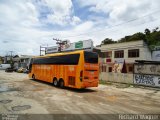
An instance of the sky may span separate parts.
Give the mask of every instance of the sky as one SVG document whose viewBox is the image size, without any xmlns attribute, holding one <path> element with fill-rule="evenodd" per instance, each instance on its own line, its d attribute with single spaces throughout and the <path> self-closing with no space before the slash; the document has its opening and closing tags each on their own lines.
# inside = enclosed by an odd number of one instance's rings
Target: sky
<svg viewBox="0 0 160 120">
<path fill-rule="evenodd" d="M 53 41 L 53 37 L 62 40 L 70 40 L 70 42 L 76 42 L 82 40 L 93 39 L 94 45 L 98 45 L 106 38 L 111 38 L 117 40 L 127 35 L 133 34 L 137 32 L 144 32 L 145 28 L 153 29 L 160 26 L 160 4 L 159 0 L 0 0 L 0 56 L 4 55 L 9 54 L 9 51 L 14 51 L 14 54 L 27 55 L 39 55 L 40 46 L 42 45 L 55 46 L 57 41 Z"/>
</svg>

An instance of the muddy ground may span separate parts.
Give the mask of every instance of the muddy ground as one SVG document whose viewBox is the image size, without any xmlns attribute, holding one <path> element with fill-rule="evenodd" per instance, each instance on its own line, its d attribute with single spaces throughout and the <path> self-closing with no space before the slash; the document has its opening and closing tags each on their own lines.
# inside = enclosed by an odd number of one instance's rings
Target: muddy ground
<svg viewBox="0 0 160 120">
<path fill-rule="evenodd" d="M 92 120 L 94 115 L 102 115 L 97 118 L 100 119 L 103 115 L 101 114 L 156 114 L 160 114 L 160 89 L 156 88 L 152 89 L 153 88 L 141 87 L 134 87 L 130 86 L 130 87 L 123 85 L 121 87 L 114 85 L 100 85 L 96 88 L 90 88 L 82 90 L 73 89 L 69 88 L 62 89 L 54 87 L 50 84 L 38 81 L 30 80 L 27 74 L 19 73 L 7 73 L 0 69 L 0 114 L 23 114 L 28 115 L 30 114 L 57 115 L 61 116 L 66 115 L 83 115 L 77 118 L 85 118 L 87 114 Z M 49 117 L 48 115 L 44 118 Z M 66 118 L 66 116 L 63 117 Z"/>
</svg>

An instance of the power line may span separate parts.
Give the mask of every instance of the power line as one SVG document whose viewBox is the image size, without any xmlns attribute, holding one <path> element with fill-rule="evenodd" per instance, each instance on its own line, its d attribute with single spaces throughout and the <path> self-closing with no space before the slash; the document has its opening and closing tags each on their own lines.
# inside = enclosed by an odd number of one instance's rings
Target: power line
<svg viewBox="0 0 160 120">
<path fill-rule="evenodd" d="M 156 13 L 160 12 L 160 10 L 156 10 L 158 11 L 155 11 L 146 15 L 133 19 L 120 23 L 109 27 L 108 29 L 110 29 L 114 27 L 120 26 L 134 21 L 144 18 Z M 83 33 L 77 35 L 69 36 L 64 37 L 63 39 L 74 37 L 85 35 L 91 33 L 99 32 L 100 31 L 104 31 L 104 29 L 100 29 L 102 30 L 97 30 L 89 32 Z"/>
<path fill-rule="evenodd" d="M 151 23 L 155 21 L 160 19 L 159 17 L 159 19 L 151 20 L 153 21 L 146 22 L 139 24 L 137 24 L 133 26 L 131 26 L 125 29 L 126 30 L 131 28 L 136 27 L 140 25 L 146 24 L 147 23 Z M 109 33 L 113 33 L 114 31 L 114 33 L 120 30 L 113 30 L 108 32 L 107 31 L 107 35 Z M 160 27 L 160 25 L 156 25 L 155 27 Z"/>
</svg>

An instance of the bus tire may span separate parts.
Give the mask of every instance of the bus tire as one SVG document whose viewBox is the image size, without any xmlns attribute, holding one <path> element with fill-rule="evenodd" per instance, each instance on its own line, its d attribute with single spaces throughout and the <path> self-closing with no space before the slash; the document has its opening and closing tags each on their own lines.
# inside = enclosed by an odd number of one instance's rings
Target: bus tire
<svg viewBox="0 0 160 120">
<path fill-rule="evenodd" d="M 60 78 L 59 83 L 60 88 L 64 88 L 64 81 L 65 80 L 61 79 Z"/>
<path fill-rule="evenodd" d="M 58 87 L 58 81 L 55 77 L 53 80 L 53 85 L 56 87 Z"/>
<path fill-rule="evenodd" d="M 32 78 L 34 80 L 36 80 L 35 75 L 33 73 Z"/>
</svg>

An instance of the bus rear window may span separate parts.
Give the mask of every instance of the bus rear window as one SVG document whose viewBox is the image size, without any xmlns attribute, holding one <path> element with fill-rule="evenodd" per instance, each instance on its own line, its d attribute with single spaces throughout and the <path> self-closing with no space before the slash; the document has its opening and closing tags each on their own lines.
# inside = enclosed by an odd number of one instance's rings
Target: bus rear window
<svg viewBox="0 0 160 120">
<path fill-rule="evenodd" d="M 94 52 L 84 51 L 84 56 L 86 64 L 87 63 L 98 63 L 98 54 Z"/>
</svg>

